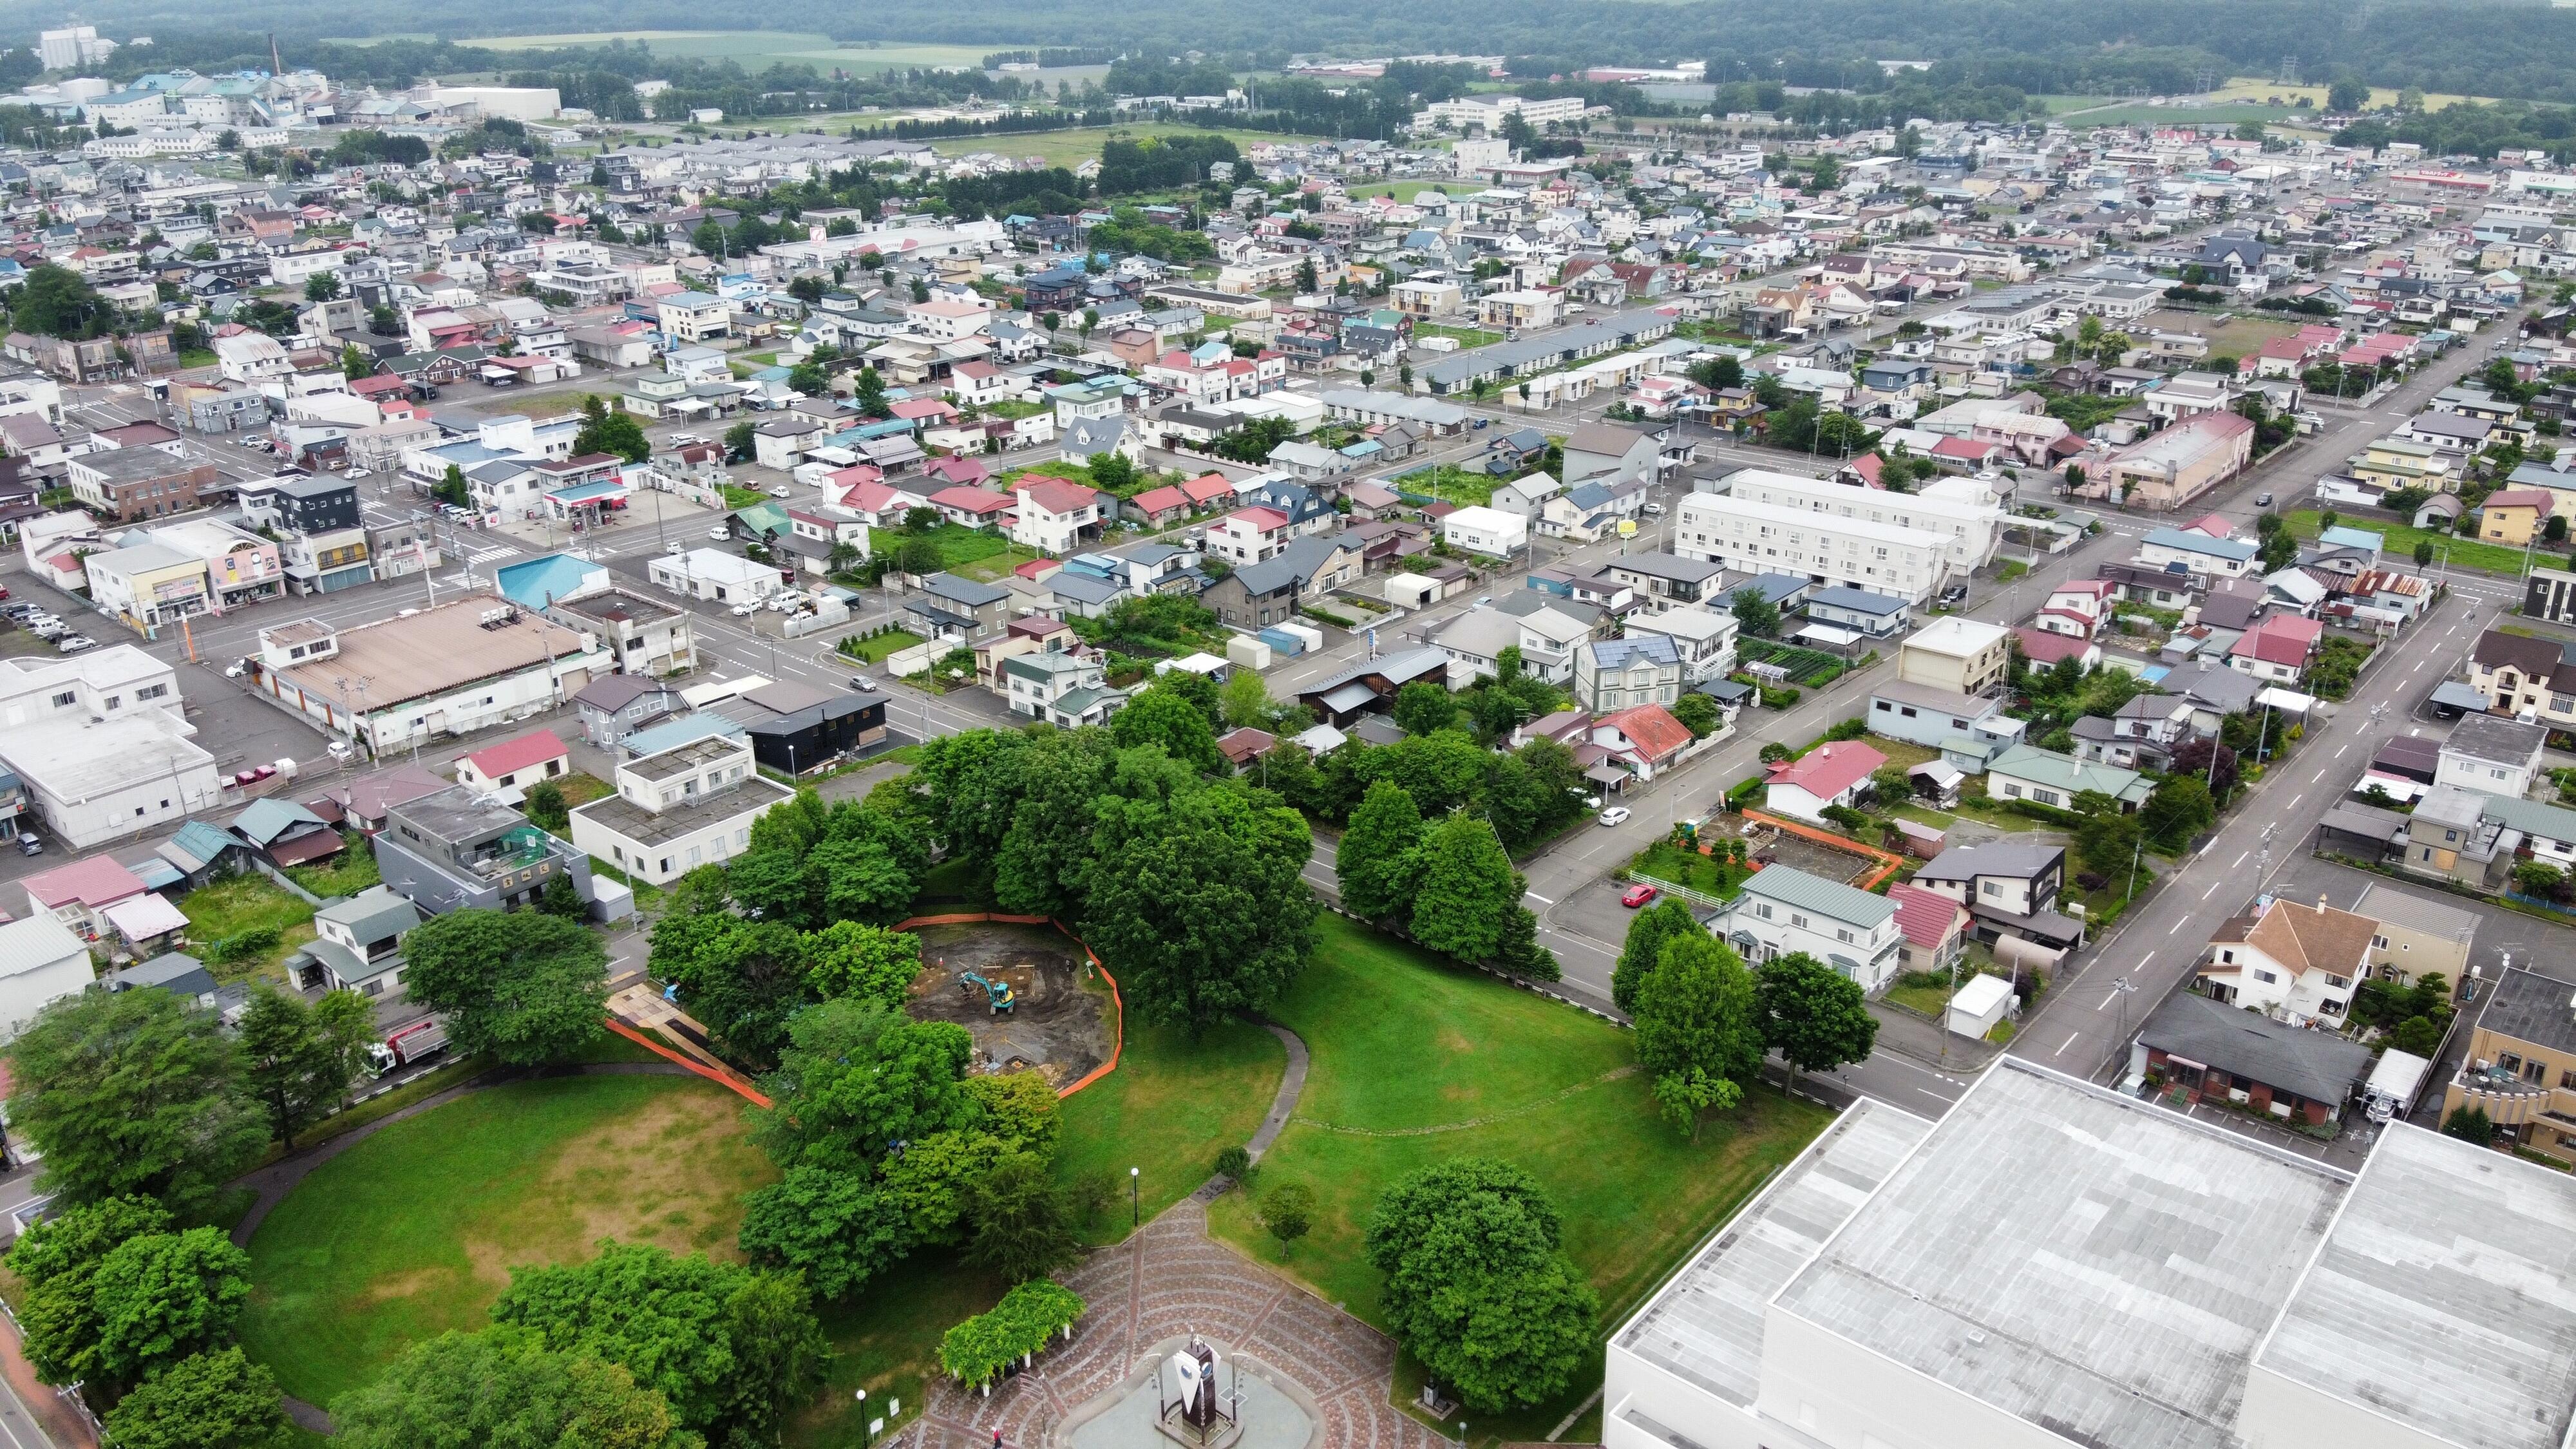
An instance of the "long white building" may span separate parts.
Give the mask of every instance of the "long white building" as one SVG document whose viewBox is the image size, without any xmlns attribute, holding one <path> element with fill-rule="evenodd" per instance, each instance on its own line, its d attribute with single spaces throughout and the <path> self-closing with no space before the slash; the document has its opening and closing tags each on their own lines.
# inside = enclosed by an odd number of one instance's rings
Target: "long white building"
<svg viewBox="0 0 2576 1449">
<path fill-rule="evenodd" d="M 1951 558 L 1953 535 L 1727 495 L 1691 494 L 1677 506 L 1673 550 L 1685 558 L 1713 561 L 1746 573 L 1781 573 L 1897 597 L 1917 606 L 1927 601 L 1955 571 Z"/>
<path fill-rule="evenodd" d="M 1985 485 L 1972 479 L 1945 479 L 1928 485 L 1919 493 L 1903 493 L 1758 469 L 1744 469 L 1723 480 L 1732 496 L 1775 506 L 1803 509 L 1832 516 L 1950 535 L 1952 540 L 1946 559 L 1954 569 L 1963 572 L 1991 564 L 2000 545 L 2004 511 Z"/>
</svg>

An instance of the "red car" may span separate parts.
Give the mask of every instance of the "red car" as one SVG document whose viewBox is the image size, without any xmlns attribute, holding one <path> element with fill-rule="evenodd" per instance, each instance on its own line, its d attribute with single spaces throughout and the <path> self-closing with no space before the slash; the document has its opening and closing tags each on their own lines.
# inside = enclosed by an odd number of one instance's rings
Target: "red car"
<svg viewBox="0 0 2576 1449">
<path fill-rule="evenodd" d="M 1660 893 L 1657 887 L 1647 884 L 1638 884 L 1633 886 L 1621 897 L 1623 906 L 1634 909 L 1643 906 L 1654 900 Z"/>
</svg>

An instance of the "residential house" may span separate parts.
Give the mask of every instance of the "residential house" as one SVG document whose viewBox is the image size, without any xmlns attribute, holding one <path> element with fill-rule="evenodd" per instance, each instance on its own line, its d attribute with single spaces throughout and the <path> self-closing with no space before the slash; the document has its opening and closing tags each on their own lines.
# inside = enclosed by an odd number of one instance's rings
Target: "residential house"
<svg viewBox="0 0 2576 1449">
<path fill-rule="evenodd" d="M 1624 788 L 1629 781 L 1648 781 L 1679 763 L 1695 746 L 1691 735 L 1665 705 L 1651 703 L 1633 706 L 1596 719 L 1587 727 L 1589 739 L 1577 752 L 1578 761 L 1597 758 L 1599 762 L 1586 766 L 1587 778 L 1613 789 Z"/>
<path fill-rule="evenodd" d="M 1623 626 L 1629 639 L 1658 635 L 1671 641 L 1680 659 L 1684 688 L 1726 677 L 1736 667 L 1739 624 L 1730 613 L 1700 607 L 1677 607 L 1658 612 L 1641 612 L 1628 616 Z"/>
<path fill-rule="evenodd" d="M 2493 627 L 2481 634 L 2469 657 L 2468 686 L 2486 698 L 2488 709 L 2559 729 L 2576 729 L 2576 651 L 2545 637 L 2508 633 Z"/>
<path fill-rule="evenodd" d="M 639 883 L 665 885 L 701 865 L 722 862 L 747 850 L 753 825 L 772 808 L 795 797 L 792 787 L 765 778 L 756 767 L 754 746 L 745 736 L 710 736 L 621 763 L 616 770 L 615 793 L 577 807 L 571 812 L 570 831 L 575 847 L 591 856 L 604 858 Z"/>
<path fill-rule="evenodd" d="M 2055 949 L 2070 949 L 2084 940 L 2084 925 L 2060 912 L 2059 900 L 2066 883 L 2066 850 L 2061 846 L 1999 841 L 1946 847 L 1916 871 L 1914 885 L 1957 902 L 1971 913 L 1978 935 L 1990 941 L 2009 935 L 2030 939 Z"/>
<path fill-rule="evenodd" d="M 2131 1075 L 2159 1081 L 2169 1090 L 2180 1090 L 2186 1103 L 2238 1106 L 2315 1129 L 2331 1130 L 2368 1075 L 2376 1059 L 2369 1045 L 2257 1016 L 2206 996 L 2177 992 L 2150 1014 L 2130 1052 Z"/>
<path fill-rule="evenodd" d="M 92 958 L 82 939 L 48 914 L 0 923 L 0 1041 L 12 1040 L 48 1003 L 86 991 L 95 980 Z"/>
<path fill-rule="evenodd" d="M 311 808 L 272 795 L 252 802 L 227 823 L 227 828 L 270 864 L 281 868 L 310 864 L 340 853 L 345 843 L 340 832 Z"/>
<path fill-rule="evenodd" d="M 1035 475 L 1016 484 L 1016 507 L 1007 531 L 1013 541 L 1053 558 L 1076 551 L 1084 542 L 1097 539 L 1105 521 L 1104 494 L 1085 485 Z"/>
<path fill-rule="evenodd" d="M 1897 657 L 1897 676 L 1900 680 L 1953 694 L 1983 695 L 2002 685 L 2009 675 L 2014 634 L 2010 629 L 1956 615 L 1935 618 L 1900 644 Z"/>
<path fill-rule="evenodd" d="M 1608 714 L 1635 705 L 1652 703 L 1670 706 L 1676 702 L 1684 685 L 1684 666 L 1674 640 L 1666 635 L 1644 633 L 1631 638 L 1588 641 L 1575 650 L 1575 695 L 1583 707 L 1597 714 Z"/>
<path fill-rule="evenodd" d="M 2410 986 L 2438 975 L 2455 993 L 2468 978 L 2470 957 L 2481 918 L 2465 908 L 2375 882 L 2366 884 L 2351 910 L 2376 924 L 2364 977 L 2384 979 L 2398 986 Z"/>
<path fill-rule="evenodd" d="M 372 998 L 402 986 L 405 964 L 400 943 L 424 918 L 414 903 L 381 883 L 352 896 L 327 901 L 314 912 L 315 936 L 284 962 L 288 975 L 300 990 L 351 990 Z"/>
<path fill-rule="evenodd" d="M 2198 969 L 2199 989 L 2216 1000 L 2303 1025 L 2312 1021 L 2339 1028 L 2347 1015 L 2354 985 L 2366 975 L 2376 924 L 2369 918 L 2336 908 L 2321 896 L 2313 907 L 2281 897 L 2268 898 L 2251 913 L 2230 920 L 2211 941 L 2207 958 Z"/>
<path fill-rule="evenodd" d="M 2576 1167 L 2576 1009 L 2576 971 L 2546 959 L 2504 968 L 2489 986 L 2469 1031 L 2461 1065 L 2444 1087 L 2443 1116 L 2469 1108 L 2483 1113 L 2503 1141 L 2520 1150 L 2534 1152 L 2564 1167 Z"/>
<path fill-rule="evenodd" d="M 1201 600 L 1226 626 L 1251 631 L 1290 620 L 1302 605 L 1319 601 L 1327 594 L 1355 583 L 1363 573 L 1360 551 L 1350 540 L 1338 536 L 1299 536 L 1259 562 L 1236 567 L 1201 591 Z"/>
<path fill-rule="evenodd" d="M 1827 742 L 1818 745 L 1796 760 L 1780 761 L 1768 767 L 1765 809 L 1820 824 L 1825 818 L 1821 812 L 1828 806 L 1851 806 L 1871 789 L 1870 775 L 1888 763 L 1888 756 L 1870 746 L 1856 741 Z"/>
<path fill-rule="evenodd" d="M 1971 921 L 1970 912 L 1948 897 L 1915 885 L 1899 882 L 1890 885 L 1885 895 L 1896 908 L 1896 921 L 1902 940 L 1899 952 L 1898 972 L 1939 974 L 1953 972 L 1963 963 Z"/>
<path fill-rule="evenodd" d="M 2517 799 L 2529 793 L 2540 772 L 2548 731 L 2539 725 L 2487 714 L 2469 714 L 2458 721 L 2440 747 L 2436 783 Z"/>
<path fill-rule="evenodd" d="M 2022 743 L 1987 762 L 1987 794 L 1996 800 L 2026 800 L 2044 807 L 2072 811 L 2075 796 L 2090 792 L 2114 799 L 2122 813 L 2133 813 L 2153 791 L 2150 783 L 2138 772 L 2089 761 Z"/>
<path fill-rule="evenodd" d="M 543 780 L 561 779 L 571 773 L 569 749 L 551 730 L 541 729 L 482 748 L 459 758 L 455 766 L 457 781 L 512 806 L 523 804 L 528 787 Z"/>
<path fill-rule="evenodd" d="M 1972 737 L 1991 722 L 2003 718 L 2003 701 L 1998 697 L 1962 694 L 1910 682 L 1900 677 L 1883 682 L 1871 690 L 1867 719 L 1870 733 L 1938 750 L 1950 741 Z"/>
<path fill-rule="evenodd" d="M 613 746 L 631 733 L 669 715 L 684 712 L 689 707 L 678 689 L 647 673 L 624 672 L 594 680 L 573 696 L 573 703 L 581 718 L 584 738 L 596 746 Z"/>
<path fill-rule="evenodd" d="M 2270 614 L 2254 623 L 2228 647 L 2227 666 L 2261 680 L 2294 686 L 2302 682 L 2321 645 L 2324 626 L 2321 621 L 2292 614 Z"/>
<path fill-rule="evenodd" d="M 2545 488 L 2503 488 L 2489 494 L 2480 505 L 2478 536 L 2481 540 L 2510 547 L 2521 547 L 2536 540 L 2554 507 L 2554 495 Z"/>
<path fill-rule="evenodd" d="M 992 585 L 944 572 L 924 577 L 917 592 L 905 598 L 906 625 L 923 638 L 962 646 L 1002 626 L 1009 618 L 1010 591 Z"/>
<path fill-rule="evenodd" d="M 1887 898 L 1776 864 L 1747 879 L 1737 897 L 1709 923 L 1711 932 L 1734 947 L 1747 963 L 1756 965 L 1791 953 L 1803 953 L 1827 964 L 1874 995 L 1896 976 L 1905 939 L 1896 922 L 1897 906 Z"/>
<path fill-rule="evenodd" d="M 999 662 L 997 687 L 1012 713 L 1070 728 L 1102 723 L 1128 700 L 1125 692 L 1107 686 L 1102 661 L 1096 656 L 1056 652 L 1031 652 L 1006 657 Z"/>
</svg>

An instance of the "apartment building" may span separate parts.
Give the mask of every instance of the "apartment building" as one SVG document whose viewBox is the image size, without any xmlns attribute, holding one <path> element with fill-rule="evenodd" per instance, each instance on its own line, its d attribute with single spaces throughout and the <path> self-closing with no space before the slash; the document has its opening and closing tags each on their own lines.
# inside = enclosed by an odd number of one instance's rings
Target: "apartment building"
<svg viewBox="0 0 2576 1449">
<path fill-rule="evenodd" d="M 1946 479 L 1926 485 L 1920 492 L 1904 493 L 1750 468 L 1730 474 L 1721 481 L 1729 496 L 1752 502 L 1806 510 L 1824 515 L 1950 536 L 1947 561 L 1960 574 L 1993 563 L 2001 541 L 2004 511 L 1987 485 L 1972 479 Z"/>
<path fill-rule="evenodd" d="M 196 510 L 204 492 L 215 489 L 223 477 L 211 463 L 192 463 L 152 448 L 138 446 L 90 453 L 68 460 L 66 477 L 75 498 L 110 521 L 128 523 Z"/>
<path fill-rule="evenodd" d="M 1952 577 L 1952 535 L 1723 495 L 1692 494 L 1677 505 L 1673 543 L 1682 557 L 1715 561 L 1744 573 L 1786 573 L 1819 583 L 1868 590 L 1922 606 Z"/>
<path fill-rule="evenodd" d="M 2557 963 L 2541 962 L 2542 971 L 2519 966 L 2505 969 L 2490 986 L 2474 1022 L 2461 1067 L 2445 1085 L 2444 1115 L 2465 1107 L 2483 1111 L 2502 1136 L 2509 1136 L 2516 1146 L 2576 1168 L 2576 973 Z"/>
<path fill-rule="evenodd" d="M 570 878 L 580 899 L 600 918 L 624 914 L 632 897 L 620 887 L 610 903 L 602 901 L 594 887 L 589 855 L 530 822 L 523 814 L 467 785 L 456 784 L 391 807 L 373 844 L 385 884 L 430 916 L 461 908 L 510 910 L 532 906 L 553 879 Z"/>
<path fill-rule="evenodd" d="M 574 846 L 588 855 L 604 858 L 640 882 L 663 885 L 703 864 L 723 861 L 747 851 L 752 824 L 777 805 L 794 797 L 793 789 L 758 774 L 752 744 L 741 735 L 720 735 L 700 739 L 620 764 L 616 771 L 616 793 L 574 809 L 569 826 Z"/>
</svg>

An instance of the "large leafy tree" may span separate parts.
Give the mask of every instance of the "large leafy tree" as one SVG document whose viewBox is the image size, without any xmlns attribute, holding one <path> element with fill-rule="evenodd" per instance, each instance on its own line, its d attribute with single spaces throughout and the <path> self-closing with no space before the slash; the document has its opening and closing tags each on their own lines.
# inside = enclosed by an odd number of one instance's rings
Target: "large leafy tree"
<svg viewBox="0 0 2576 1449">
<path fill-rule="evenodd" d="M 1304 965 L 1314 940 L 1315 900 L 1301 877 L 1313 844 L 1307 824 L 1292 809 L 1259 803 L 1245 788 L 1226 782 L 1187 790 L 1168 799 L 1104 800 L 1084 918 L 1089 942 L 1121 971 L 1124 999 L 1144 1020 L 1177 1024 L 1195 1032 L 1229 1015 L 1266 1011 Z"/>
<path fill-rule="evenodd" d="M 132 1385 L 193 1354 L 227 1344 L 250 1289 L 248 1255 L 216 1228 L 202 1227 L 129 1238 L 99 1260 L 89 1288 L 99 1337 L 84 1376 L 120 1385 Z"/>
<path fill-rule="evenodd" d="M 1598 1299 L 1561 1250 L 1559 1216 L 1535 1182 L 1519 1168 L 1491 1159 L 1468 1157 L 1420 1169 L 1383 1194 L 1366 1230 L 1365 1253 L 1385 1277 L 1382 1306 L 1398 1340 L 1463 1401 L 1486 1413 L 1547 1402 L 1565 1390 L 1593 1347 Z"/>
<path fill-rule="evenodd" d="M 414 1345 L 365 1388 L 343 1395 L 330 1405 L 339 1449 L 500 1449 L 504 1446 L 548 1446 L 552 1449 L 703 1449 L 699 1435 L 681 1427 L 663 1395 L 639 1384 L 627 1368 L 589 1356 L 548 1351 L 537 1335 L 511 1328 L 471 1334 L 454 1332 Z"/>
<path fill-rule="evenodd" d="M 1412 932 L 1423 946 L 1466 962 L 1483 963 L 1496 959 L 1503 943 L 1505 917 L 1518 906 L 1526 886 L 1484 818 L 1460 811 L 1431 826 L 1423 840 L 1419 888 L 1413 902 Z"/>
<path fill-rule="evenodd" d="M 137 1196 L 111 1196 L 73 1207 L 60 1216 L 31 1226 L 10 1249 L 6 1264 L 26 1290 L 18 1311 L 27 1354 L 43 1381 L 62 1385 L 80 1380 L 97 1367 L 96 1353 L 104 1333 L 93 1288 L 98 1264 L 129 1240 L 168 1233 L 173 1222 L 169 1211 L 156 1201 Z"/>
<path fill-rule="evenodd" d="M 1695 1138 L 1703 1108 L 1729 1109 L 1741 1101 L 1741 1085 L 1756 1078 L 1764 1055 L 1764 1032 L 1753 980 L 1732 949 L 1703 932 L 1666 941 L 1653 976 L 1636 994 L 1634 1038 L 1638 1057 L 1668 1115 Z"/>
<path fill-rule="evenodd" d="M 1822 1071 L 1865 1059 L 1874 1047 L 1877 1021 L 1867 1009 L 1865 993 L 1858 982 L 1801 951 L 1767 961 L 1755 976 L 1755 995 L 1767 1046 L 1779 1050 L 1789 1066 L 1791 1087 L 1798 1071 Z"/>
<path fill-rule="evenodd" d="M 996 901 L 1009 911 L 1063 917 L 1075 913 L 1093 848 L 1094 801 L 1105 789 L 1115 762 L 1115 748 L 1107 734 L 1097 729 L 1045 732 L 1030 739 L 1013 760 L 1017 778 L 1010 822 L 994 856 Z M 1194 706 L 1167 694 L 1158 709 L 1169 711 L 1175 728 L 1185 732 L 1197 727 Z"/>
<path fill-rule="evenodd" d="M 1337 847 L 1335 864 L 1342 906 L 1363 919 L 1380 920 L 1402 917 L 1412 905 L 1425 831 L 1423 819 L 1411 796 L 1391 781 L 1381 780 L 1373 784 L 1351 816 Z"/>
<path fill-rule="evenodd" d="M 804 936 L 799 943 L 807 988 L 822 999 L 852 998 L 900 1008 L 921 967 L 919 936 L 850 920 L 842 920 Z"/>
<path fill-rule="evenodd" d="M 965 1209 L 971 1233 L 966 1255 L 969 1262 L 996 1272 L 1007 1282 L 1015 1284 L 1040 1277 L 1069 1262 L 1079 1251 L 1064 1193 L 1053 1180 L 1049 1161 L 1038 1153 L 1022 1151 L 1003 1155 L 971 1185 Z"/>
<path fill-rule="evenodd" d="M 9 1101 L 12 1122 L 44 1156 L 43 1188 L 74 1204 L 121 1193 L 154 1196 L 180 1212 L 196 1208 L 258 1153 L 267 1138 L 258 1110 L 241 1090 L 241 1055 L 224 1035 L 218 1019 L 166 991 L 83 992 L 48 1004 L 19 1036 L 10 1050 L 16 1087 Z"/>
<path fill-rule="evenodd" d="M 725 911 L 672 911 L 654 925 L 650 957 L 653 973 L 677 984 L 681 1003 L 740 1061 L 762 1068 L 775 1061 L 786 1039 L 787 1021 L 816 998 L 810 979 L 807 938 L 788 925 L 768 920 L 752 921 Z"/>
<path fill-rule="evenodd" d="M 512 1283 L 490 1310 L 496 1323 L 527 1329 L 555 1352 L 579 1354 L 622 1365 L 667 1401 L 681 1426 L 703 1430 L 750 1428 L 753 1442 L 765 1441 L 755 1426 L 771 1425 L 808 1392 L 817 1378 L 823 1349 L 820 1328 L 796 1285 L 790 1306 L 771 1301 L 776 1290 L 761 1287 L 766 1275 L 738 1266 L 714 1263 L 702 1254 L 678 1256 L 655 1246 L 610 1242 L 588 1263 L 513 1270 Z"/>
<path fill-rule="evenodd" d="M 529 1065 L 560 1061 L 595 1040 L 603 1032 L 606 953 L 598 937 L 578 923 L 537 911 L 502 912 L 466 908 L 430 918 L 405 938 L 406 985 L 413 999 L 446 1017 L 451 1038 L 461 1053 L 488 1053 L 505 1063 Z"/>
<path fill-rule="evenodd" d="M 2140 811 L 2139 822 L 2151 842 L 2170 853 L 2187 848 L 2193 838 L 2215 819 L 2215 806 L 2202 779 L 2179 773 L 2158 784 Z"/>
<path fill-rule="evenodd" d="M 889 924 L 903 917 L 928 866 L 928 845 L 917 819 L 876 799 L 828 804 L 809 788 L 763 816 L 753 827 L 749 848 L 729 865 L 725 881 L 732 897 L 763 920 L 809 931 L 846 918 Z"/>
<path fill-rule="evenodd" d="M 908 1236 L 868 1175 L 804 1164 L 789 1168 L 782 1181 L 754 1192 L 748 1199 L 738 1244 L 752 1262 L 799 1271 L 819 1299 L 844 1299 L 908 1251 Z"/>
<path fill-rule="evenodd" d="M 264 985 L 255 990 L 236 1027 L 236 1038 L 244 1060 L 244 1087 L 268 1109 L 272 1133 L 290 1150 L 300 1128 L 338 1105 L 363 1067 L 374 1026 L 373 1010 L 365 998 L 352 990 L 333 990 L 311 1005 Z"/>
<path fill-rule="evenodd" d="M 101 297 L 79 273 L 55 263 L 43 263 L 29 270 L 10 306 L 10 321 L 20 330 L 44 336 L 72 339 L 97 338 L 109 331 L 117 319 L 117 308 Z"/>
<path fill-rule="evenodd" d="M 1640 990 L 1660 963 L 1663 946 L 1673 939 L 1706 933 L 1685 902 L 1669 895 L 1632 917 L 1612 977 L 1613 1002 L 1619 1011 L 1633 1014 Z"/>
<path fill-rule="evenodd" d="M 1160 745 L 1172 758 L 1203 772 L 1216 772 L 1224 759 L 1217 749 L 1209 712 L 1180 686 L 1170 682 L 1175 676 L 1207 681 L 1177 670 L 1138 693 L 1109 720 L 1111 738 L 1121 750 L 1148 744 Z"/>
<path fill-rule="evenodd" d="M 573 454 L 611 454 L 629 463 L 640 462 L 650 455 L 651 446 L 636 418 L 621 408 L 612 408 L 596 394 L 585 397 L 582 409 L 583 421 L 573 443 Z"/>
<path fill-rule="evenodd" d="M 293 1429 L 274 1378 L 265 1366 L 250 1362 L 237 1346 L 182 1359 L 134 1389 L 107 1415 L 105 1423 L 115 1449 L 284 1449 L 294 1441 Z"/>
</svg>

